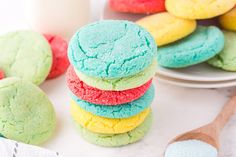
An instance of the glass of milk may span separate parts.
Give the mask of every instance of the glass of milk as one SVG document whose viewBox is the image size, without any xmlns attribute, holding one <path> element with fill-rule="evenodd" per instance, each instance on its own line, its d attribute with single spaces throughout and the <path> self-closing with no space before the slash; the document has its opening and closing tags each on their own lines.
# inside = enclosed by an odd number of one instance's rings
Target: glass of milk
<svg viewBox="0 0 236 157">
<path fill-rule="evenodd" d="M 49 34 L 56 35 L 63 37 L 65 39 L 69 40 L 76 30 L 80 28 L 82 26 L 88 23 L 90 19 L 90 0 L 24 0 L 25 2 L 25 16 L 31 28 L 36 31 Z"/>
</svg>

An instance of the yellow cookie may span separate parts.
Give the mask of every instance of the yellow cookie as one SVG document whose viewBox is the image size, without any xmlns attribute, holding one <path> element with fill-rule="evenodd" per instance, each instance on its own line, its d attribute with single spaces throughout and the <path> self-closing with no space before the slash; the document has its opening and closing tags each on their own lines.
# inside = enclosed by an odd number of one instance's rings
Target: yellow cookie
<svg viewBox="0 0 236 157">
<path fill-rule="evenodd" d="M 169 12 L 176 16 L 188 19 L 206 19 L 218 16 L 223 14 L 233 8 L 236 3 L 236 0 L 166 0 L 165 4 L 168 11 Z"/>
<path fill-rule="evenodd" d="M 219 18 L 219 21 L 222 27 L 225 29 L 236 31 L 236 8 L 235 6 L 232 10 L 227 13 L 223 15 Z"/>
<path fill-rule="evenodd" d="M 97 133 L 112 134 L 116 134 L 125 133 L 134 129 L 140 125 L 143 122 L 150 112 L 151 109 L 149 108 L 140 113 L 139 114 L 129 118 L 118 119 L 114 119 L 106 118 L 94 115 L 84 110 L 78 105 L 73 101 L 71 101 L 71 113 L 74 120 L 84 127 L 93 132 Z"/>
<path fill-rule="evenodd" d="M 151 33 L 155 40 L 158 46 L 162 46 L 178 40 L 183 38 L 192 33 L 196 28 L 196 21 L 194 20 L 189 20 L 176 17 L 166 12 L 165 13 L 161 13 L 148 16 L 137 21 L 136 23 L 148 30 Z"/>
</svg>

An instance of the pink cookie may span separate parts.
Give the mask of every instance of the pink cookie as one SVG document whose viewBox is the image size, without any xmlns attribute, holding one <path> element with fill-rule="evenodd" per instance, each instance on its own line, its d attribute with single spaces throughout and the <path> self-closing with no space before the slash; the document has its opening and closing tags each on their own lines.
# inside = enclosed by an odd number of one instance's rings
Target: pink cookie
<svg viewBox="0 0 236 157">
<path fill-rule="evenodd" d="M 51 79 L 61 75 L 62 74 L 66 71 L 69 65 L 69 61 L 67 55 L 67 51 L 68 45 L 66 41 L 61 38 L 57 36 L 48 35 L 44 35 L 45 37 L 48 41 L 51 46 L 52 51 L 53 55 L 53 62 L 51 70 L 47 78 L 47 79 Z"/>
<path fill-rule="evenodd" d="M 116 105 L 122 104 L 134 101 L 144 95 L 151 85 L 152 80 L 149 81 L 143 85 L 139 87 L 132 89 L 121 91 L 105 91 L 89 86 L 80 80 L 76 74 L 72 66 L 71 65 L 68 69 L 66 76 L 68 86 L 73 93 L 75 95 L 80 99 L 87 101 L 91 103 L 97 104 Z"/>
<path fill-rule="evenodd" d="M 146 14 L 162 12 L 166 10 L 165 7 L 165 0 L 109 0 L 109 4 L 112 9 L 116 11 L 123 12 L 135 13 Z"/>
<path fill-rule="evenodd" d="M 4 78 L 5 76 L 4 72 L 0 69 L 0 80 Z"/>
</svg>

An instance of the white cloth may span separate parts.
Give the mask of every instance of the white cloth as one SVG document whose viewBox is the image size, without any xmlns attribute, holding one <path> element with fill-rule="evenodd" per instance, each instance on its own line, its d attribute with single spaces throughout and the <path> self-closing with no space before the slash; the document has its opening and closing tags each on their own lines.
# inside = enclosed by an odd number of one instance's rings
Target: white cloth
<svg viewBox="0 0 236 157">
<path fill-rule="evenodd" d="M 29 145 L 14 141 L 6 139 L 0 137 L 0 157 L 62 157 L 59 153 L 55 152 L 45 149 L 35 146 Z"/>
</svg>

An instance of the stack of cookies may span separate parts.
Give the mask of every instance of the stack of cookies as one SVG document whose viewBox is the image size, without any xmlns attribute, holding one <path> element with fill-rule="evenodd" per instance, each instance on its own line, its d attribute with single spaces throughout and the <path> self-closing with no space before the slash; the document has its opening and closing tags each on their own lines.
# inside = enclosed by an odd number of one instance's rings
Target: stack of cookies
<svg viewBox="0 0 236 157">
<path fill-rule="evenodd" d="M 110 20 L 94 23 L 86 26 L 79 30 L 73 37 L 70 42 L 68 50 L 68 54 L 71 65 L 68 70 L 67 75 L 67 83 L 70 90 L 71 100 L 71 113 L 75 123 L 82 137 L 92 143 L 103 146 L 121 146 L 133 143 L 139 140 L 146 134 L 150 127 L 152 118 L 150 106 L 154 97 L 154 88 L 152 84 L 152 78 L 155 74 L 157 63 L 156 58 L 157 48 L 154 40 L 150 34 L 144 29 L 137 25 L 127 21 Z"/>
<path fill-rule="evenodd" d="M 150 32 L 153 36 L 159 49 L 158 50 L 157 59 L 159 66 L 166 68 L 178 69 L 179 68 L 187 68 L 202 63 L 207 63 L 211 66 L 227 71 L 236 71 L 236 54 L 235 52 L 236 48 L 233 43 L 236 41 L 236 0 L 225 0 L 223 1 L 213 0 L 148 0 L 109 0 L 108 2 L 111 9 L 118 12 L 122 12 L 134 14 L 138 14 L 138 16 L 130 15 L 130 16 L 122 14 L 113 15 L 115 18 L 120 17 L 130 19 L 141 18 L 140 14 L 151 14 L 140 19 L 135 22 Z M 201 74 L 206 66 L 197 66 L 196 69 L 200 70 L 197 75 Z M 163 72 L 162 74 L 165 78 L 170 77 Z M 197 79 L 198 82 L 206 82 L 202 79 Z M 174 79 L 180 79 L 175 75 Z M 170 81 L 172 82 L 173 80 L 171 75 Z M 214 68 L 211 72 L 216 72 Z M 195 77 L 190 79 L 193 81 Z M 210 72 L 206 69 L 205 69 L 208 73 Z M 187 81 L 181 79 L 180 81 Z"/>
</svg>

